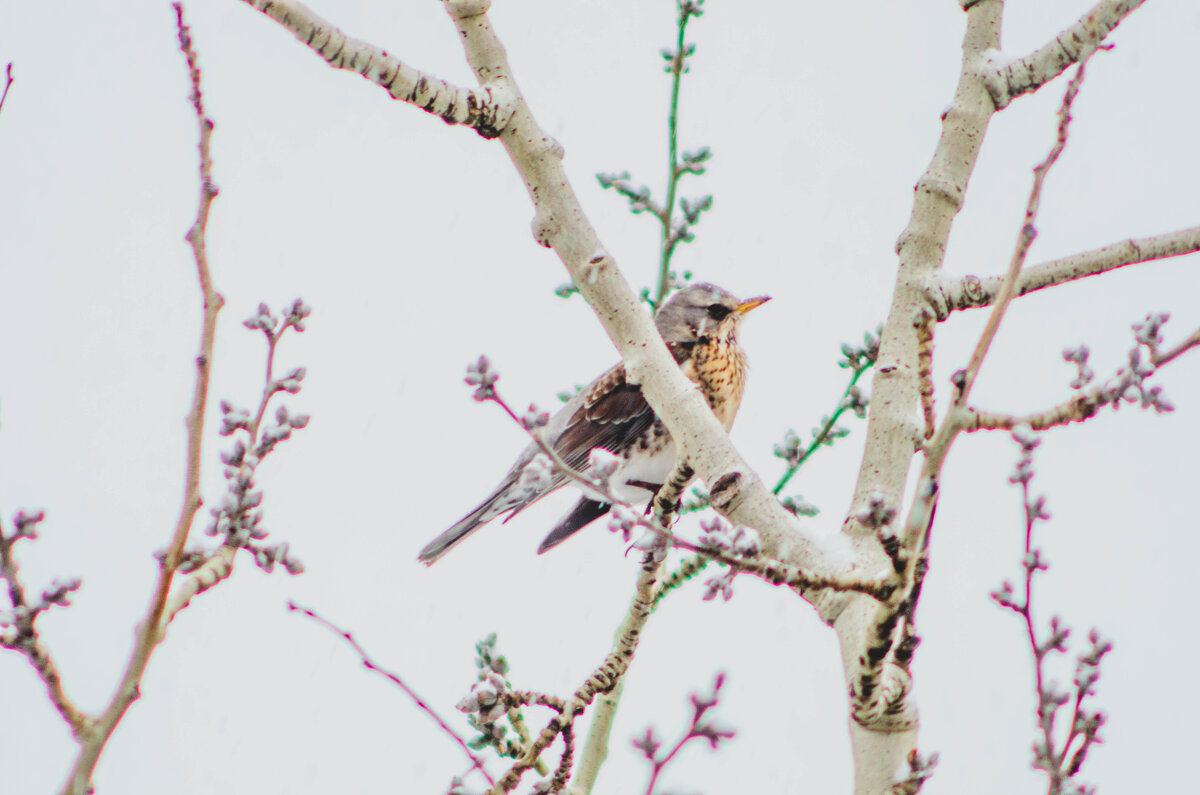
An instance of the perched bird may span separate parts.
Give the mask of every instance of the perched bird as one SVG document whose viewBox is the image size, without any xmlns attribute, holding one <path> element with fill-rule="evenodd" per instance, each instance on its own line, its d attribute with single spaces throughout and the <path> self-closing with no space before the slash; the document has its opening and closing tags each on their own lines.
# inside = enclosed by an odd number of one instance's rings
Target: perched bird
<svg viewBox="0 0 1200 795">
<path fill-rule="evenodd" d="M 566 464 L 577 470 L 586 469 L 591 450 L 603 447 L 621 459 L 610 481 L 617 496 L 633 504 L 653 497 L 673 469 L 676 453 L 669 432 L 642 395 L 640 386 L 627 383 L 624 365 L 619 363 L 594 381 L 563 406 L 540 432 Z M 655 316 L 656 327 L 684 373 L 699 386 L 718 419 L 730 429 L 742 399 L 748 367 L 736 335 L 745 314 L 770 299 L 764 296 L 743 301 L 713 284 L 693 284 L 668 297 Z M 541 450 L 532 442 L 522 453 L 496 489 L 474 509 L 420 551 L 419 560 L 430 565 L 482 525 L 507 512 L 506 521 L 542 497 L 568 482 L 566 476 L 556 470 L 544 485 L 532 489 L 521 481 L 522 472 Z M 539 545 L 539 555 L 608 512 L 611 506 L 586 494 Z"/>
</svg>

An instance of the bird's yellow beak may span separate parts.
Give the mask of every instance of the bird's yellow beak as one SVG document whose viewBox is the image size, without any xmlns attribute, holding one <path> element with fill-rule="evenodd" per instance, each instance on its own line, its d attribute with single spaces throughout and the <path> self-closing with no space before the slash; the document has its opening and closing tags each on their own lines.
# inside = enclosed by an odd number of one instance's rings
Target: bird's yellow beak
<svg viewBox="0 0 1200 795">
<path fill-rule="evenodd" d="M 761 305 L 772 299 L 768 296 L 758 296 L 744 301 L 733 310 L 736 315 L 740 316 Z"/>
</svg>

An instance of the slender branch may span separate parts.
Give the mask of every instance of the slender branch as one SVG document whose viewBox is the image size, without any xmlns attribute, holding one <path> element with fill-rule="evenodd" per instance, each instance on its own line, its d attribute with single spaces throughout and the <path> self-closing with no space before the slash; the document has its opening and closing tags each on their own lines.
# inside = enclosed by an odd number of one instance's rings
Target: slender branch
<svg viewBox="0 0 1200 795">
<path fill-rule="evenodd" d="M 668 121 L 668 160 L 666 201 L 659 217 L 662 225 L 659 272 L 653 305 L 658 308 L 670 292 L 670 277 L 669 270 L 672 256 L 679 239 L 675 236 L 674 215 L 677 187 L 681 174 L 677 151 L 677 142 L 679 94 L 687 56 L 685 49 L 685 32 L 691 13 L 680 8 L 678 12 L 676 48 L 670 66 L 672 80 Z"/>
<path fill-rule="evenodd" d="M 14 632 L 0 632 L 0 647 L 11 649 L 23 654 L 34 668 L 45 686 L 50 700 L 71 729 L 73 736 L 78 740 L 89 728 L 93 720 L 78 708 L 66 694 L 61 675 L 48 647 L 43 643 L 36 626 L 36 618 L 53 603 L 43 597 L 42 604 L 30 604 L 20 577 L 20 571 L 14 552 L 15 543 L 23 538 L 34 538 L 34 533 L 21 526 L 24 514 L 18 514 L 16 532 L 11 536 L 6 535 L 0 522 L 0 578 L 6 581 L 9 598 L 14 611 L 11 618 Z M 79 586 L 79 580 L 58 587 L 63 593 L 54 603 L 67 605 L 66 594 Z M 40 511 L 35 517 L 28 517 L 30 524 L 36 524 L 42 515 Z"/>
<path fill-rule="evenodd" d="M 847 410 L 854 408 L 855 403 L 848 399 L 854 394 L 858 381 L 874 364 L 874 360 L 870 360 L 853 369 L 851 378 L 838 402 L 837 407 L 831 415 L 827 416 L 822 424 L 817 430 L 809 444 L 800 455 L 790 462 L 771 492 L 777 496 L 785 488 L 792 478 L 817 450 L 829 443 L 837 422 Z"/>
<path fill-rule="evenodd" d="M 10 88 L 14 81 L 12 74 L 12 62 L 8 62 L 6 69 L 6 81 L 3 93 L 0 97 L 0 111 L 2 111 L 5 102 Z"/>
<path fill-rule="evenodd" d="M 698 553 L 681 562 L 671 573 L 666 576 L 660 584 L 655 594 L 656 606 L 669 593 L 678 588 L 701 572 L 712 559 L 708 554 Z"/>
<path fill-rule="evenodd" d="M 612 650 L 603 662 L 565 704 L 562 713 L 554 717 L 540 733 L 526 752 L 499 781 L 489 795 L 498 795 L 509 792 L 518 784 L 524 772 L 529 769 L 544 750 L 582 713 L 598 694 L 611 693 L 626 673 L 633 659 L 644 627 L 654 607 L 654 591 L 658 581 L 662 563 L 652 555 L 647 555 L 639 571 L 634 598 L 619 630 Z"/>
<path fill-rule="evenodd" d="M 936 327 L 932 311 L 924 310 L 914 322 L 917 331 L 918 351 L 917 349 L 919 388 L 924 425 L 923 438 L 927 440 L 934 435 L 936 428 L 933 369 L 934 336 Z"/>
<path fill-rule="evenodd" d="M 688 728 L 666 754 L 660 756 L 661 742 L 654 734 L 653 728 L 647 728 L 643 736 L 635 740 L 633 745 L 641 751 L 651 766 L 651 772 L 645 791 L 645 795 L 653 795 L 659 776 L 684 747 L 694 740 L 703 739 L 708 741 L 713 750 L 716 750 L 721 742 L 735 736 L 735 732 L 710 721 L 704 721 L 705 714 L 719 703 L 720 692 L 725 678 L 723 673 L 717 673 L 712 694 L 708 696 L 691 695 L 693 714 Z"/>
<path fill-rule="evenodd" d="M 1095 416 L 1106 405 L 1118 406 L 1122 402 L 1140 403 L 1143 408 L 1152 408 L 1161 413 L 1173 410 L 1173 406 L 1163 397 L 1160 387 L 1145 387 L 1146 380 L 1157 374 L 1159 369 L 1200 344 L 1200 328 L 1167 352 L 1159 352 L 1160 339 L 1157 335 L 1157 326 L 1167 318 L 1159 314 L 1154 335 L 1142 337 L 1130 352 L 1130 365 L 1120 368 L 1108 381 L 1083 388 L 1092 378 L 1091 370 L 1086 366 L 1087 348 L 1064 352 L 1064 358 L 1079 363 L 1081 376 L 1071 385 L 1078 390 L 1072 398 L 1048 409 L 1023 415 L 986 411 L 968 406 L 964 415 L 962 430 L 969 432 L 985 430 L 1011 430 L 1020 426 L 1027 426 L 1034 431 L 1040 431 L 1056 426 L 1085 421 Z M 1141 349 L 1144 345 L 1148 352 L 1149 366 L 1142 364 Z M 1146 323 L 1134 326 L 1144 332 Z"/>
<path fill-rule="evenodd" d="M 349 631 L 342 628 L 310 609 L 289 601 L 287 607 L 289 611 L 299 612 L 344 640 L 359 657 L 363 666 L 392 682 L 412 700 L 414 704 L 436 722 L 443 732 L 456 742 L 470 761 L 473 769 L 478 769 L 491 785 L 495 787 L 495 782 L 486 769 L 482 760 L 473 753 L 463 738 L 448 725 L 443 718 L 398 675 L 382 667 L 375 662 Z"/>
<path fill-rule="evenodd" d="M 196 372 L 192 402 L 186 421 L 187 434 L 184 498 L 174 532 L 163 561 L 148 612 L 137 628 L 135 644 L 121 680 L 109 703 L 81 743 L 79 754 L 63 792 L 67 795 L 83 795 L 91 790 L 91 777 L 104 746 L 129 707 L 139 694 L 139 685 L 154 650 L 163 638 L 162 626 L 173 577 L 179 565 L 190 529 L 202 502 L 199 483 L 203 433 L 217 316 L 225 300 L 214 290 L 205 248 L 205 231 L 212 202 L 219 192 L 213 182 L 210 145 L 213 122 L 205 115 L 200 84 L 200 73 L 189 29 L 184 22 L 182 5 L 175 3 L 174 7 L 181 51 L 186 58 L 191 84 L 191 99 L 199 127 L 199 172 L 201 185 L 196 219 L 186 236 L 193 250 L 204 309 L 199 354 L 196 358 Z"/>
<path fill-rule="evenodd" d="M 1191 349 L 1200 346 L 1200 327 L 1191 334 L 1191 335 L 1176 346 L 1165 353 L 1159 353 L 1156 351 L 1151 358 L 1152 363 L 1156 368 L 1161 367 Z"/>
<path fill-rule="evenodd" d="M 737 571 L 755 576 L 773 585 L 788 587 L 799 592 L 826 590 L 860 593 L 881 601 L 886 601 L 893 597 L 897 590 L 897 584 L 887 577 L 873 578 L 853 574 L 825 575 L 762 555 L 750 557 L 743 557 L 686 540 L 660 529 L 669 539 L 671 546 L 704 555 Z"/>
<path fill-rule="evenodd" d="M 1091 791 L 1081 786 L 1065 787 L 1079 771 L 1090 747 L 1099 741 L 1098 733 L 1107 717 L 1101 712 L 1088 709 L 1085 704 L 1089 696 L 1094 695 L 1103 657 L 1112 649 L 1112 644 L 1102 639 L 1094 628 L 1089 634 L 1089 650 L 1077 656 L 1073 695 L 1061 691 L 1047 675 L 1046 664 L 1051 655 L 1067 653 L 1071 630 L 1056 616 L 1050 619 L 1048 633 L 1040 637 L 1033 612 L 1033 583 L 1038 574 L 1049 570 L 1049 564 L 1033 542 L 1036 522 L 1049 520 L 1045 496 L 1032 496 L 1029 484 L 1034 476 L 1033 453 L 1042 441 L 1026 428 L 1013 430 L 1013 438 L 1021 447 L 1020 459 L 1008 482 L 1021 486 L 1025 517 L 1022 591 L 1019 595 L 1009 580 L 989 595 L 999 605 L 1022 617 L 1027 642 L 1033 659 L 1036 702 L 1036 723 L 1040 739 L 1034 743 L 1033 769 L 1044 771 L 1048 778 L 1048 795 Z M 1056 736 L 1056 721 L 1062 707 L 1072 703 L 1070 720 L 1061 745 Z"/>
<path fill-rule="evenodd" d="M 600 767 L 606 758 L 613 721 L 623 692 L 623 677 L 600 700 L 592 719 L 579 770 L 570 790 L 577 795 L 585 795 L 591 791 Z M 692 468 L 680 460 L 652 499 L 654 518 L 648 521 L 639 515 L 637 522 L 655 534 L 652 544 L 654 548 L 647 553 L 647 564 L 657 560 L 655 574 L 656 581 L 660 580 L 661 560 L 665 559 L 665 547 L 660 545 L 672 536 L 666 530 L 675 515 L 679 498 L 694 474 Z M 628 632 L 631 617 L 642 608 L 642 600 L 648 599 L 648 615 L 656 609 L 665 592 L 662 582 L 652 583 L 648 593 L 643 591 L 640 580 L 626 620 L 616 634 L 619 645 L 622 635 Z"/>
<path fill-rule="evenodd" d="M 550 460 L 556 470 L 579 487 L 595 493 L 611 505 L 626 504 L 622 500 L 596 480 L 575 469 L 565 462 L 553 447 L 547 442 L 537 428 L 524 421 L 500 395 L 492 386 L 485 400 L 497 403 L 519 426 L 523 428 L 538 447 Z"/>
<path fill-rule="evenodd" d="M 322 57 L 334 68 L 355 72 L 386 90 L 392 98 L 411 104 L 451 124 L 472 127 L 480 136 L 488 139 L 495 138 L 503 132 L 511 111 L 502 91 L 489 85 L 478 90 L 461 87 L 412 67 L 378 47 L 347 35 L 303 4 L 294 0 L 242 0 L 294 33 L 300 41 Z"/>
<path fill-rule="evenodd" d="M 1036 90 L 1062 73 L 1074 63 L 1084 60 L 1130 13 L 1142 5 L 1146 0 L 1102 0 L 1073 24 L 1045 45 L 1024 58 L 1008 63 L 997 64 L 993 71 L 985 76 L 985 81 L 997 110 L 1003 109 L 1016 97 Z"/>
<path fill-rule="evenodd" d="M 1034 169 L 1034 179 L 1026 205 L 1023 224 L 1006 274 L 999 290 L 986 326 L 977 343 L 956 395 L 956 405 L 965 405 L 980 369 L 1009 304 L 1016 294 L 1016 286 L 1030 247 L 1038 234 L 1036 224 L 1044 183 L 1049 172 L 1064 151 L 1068 136 L 1072 105 L 1079 92 L 1085 73 L 1087 62 L 1096 50 L 1092 49 L 1082 56 L 1075 74 L 1069 84 L 1059 108 L 1056 140 L 1049 153 Z"/>
<path fill-rule="evenodd" d="M 1126 239 L 1102 247 L 1046 262 L 1023 270 L 1016 286 L 1017 296 L 1107 272 L 1130 265 L 1189 254 L 1200 250 L 1200 225 L 1147 237 Z M 993 305 L 1004 277 L 951 276 L 936 274 L 930 281 L 930 300 L 938 311 L 938 318 L 944 320 L 952 311 Z"/>
</svg>

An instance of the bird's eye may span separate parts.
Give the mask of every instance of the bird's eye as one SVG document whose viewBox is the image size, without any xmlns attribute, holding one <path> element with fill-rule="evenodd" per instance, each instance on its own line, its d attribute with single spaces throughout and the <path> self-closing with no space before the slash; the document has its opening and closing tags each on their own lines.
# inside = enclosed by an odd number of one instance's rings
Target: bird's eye
<svg viewBox="0 0 1200 795">
<path fill-rule="evenodd" d="M 706 311 L 711 318 L 718 321 L 724 318 L 730 314 L 732 310 L 728 307 L 721 304 L 714 303 L 708 306 Z"/>
</svg>

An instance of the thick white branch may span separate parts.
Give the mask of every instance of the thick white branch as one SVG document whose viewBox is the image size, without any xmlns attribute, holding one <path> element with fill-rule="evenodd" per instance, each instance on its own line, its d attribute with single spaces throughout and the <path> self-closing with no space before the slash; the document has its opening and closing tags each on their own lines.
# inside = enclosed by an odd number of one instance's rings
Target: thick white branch
<svg viewBox="0 0 1200 795">
<path fill-rule="evenodd" d="M 1099 274 L 1129 265 L 1188 254 L 1200 250 L 1200 225 L 1150 237 L 1126 239 L 1106 246 L 1039 264 L 1022 271 L 1017 286 L 1017 296 Z M 929 279 L 930 300 L 939 318 L 944 320 L 951 311 L 979 307 L 990 306 L 996 297 L 1003 279 L 998 276 L 980 278 L 975 276 L 953 277 L 936 272 Z"/>
<path fill-rule="evenodd" d="M 951 108 L 943 118 L 942 134 L 930 164 L 917 183 L 910 222 L 898 241 L 899 266 L 891 309 L 883 331 L 867 431 L 867 442 L 847 526 L 859 563 L 874 571 L 891 563 L 877 537 L 877 529 L 865 526 L 856 519 L 873 495 L 881 495 L 889 506 L 901 506 L 916 441 L 924 436 L 916 421 L 921 392 L 920 351 L 928 303 L 925 284 L 941 267 L 953 219 L 961 208 L 969 180 L 995 107 L 982 78 L 990 68 L 985 54 L 999 47 L 1003 5 L 997 0 L 964 3 L 967 13 L 960 78 Z M 852 695 L 850 728 L 855 762 L 855 792 L 859 795 L 882 793 L 892 785 L 895 773 L 916 745 L 917 711 L 907 691 L 906 675 L 890 661 L 890 649 L 900 641 L 896 622 L 881 622 L 877 601 L 855 594 L 845 598 L 849 603 L 834 625 L 841 646 L 845 675 Z M 871 708 L 885 704 L 885 711 Z M 884 655 L 870 653 L 882 648 Z"/>
<path fill-rule="evenodd" d="M 421 71 L 367 42 L 348 36 L 301 3 L 293 0 L 243 0 L 292 32 L 298 39 L 324 58 L 332 67 L 355 72 L 387 90 L 392 97 L 418 107 L 448 123 L 471 127 L 485 138 L 495 138 L 507 122 L 508 104 L 486 83 L 478 90 L 459 86 Z"/>
<path fill-rule="evenodd" d="M 526 186 L 535 209 L 533 228 L 536 241 L 555 250 L 622 356 L 631 383 L 637 383 L 673 435 L 678 450 L 708 486 L 715 506 L 737 523 L 758 529 L 767 550 L 775 557 L 830 577 L 845 568 L 828 557 L 779 503 L 733 447 L 722 424 L 716 418 L 694 384 L 684 376 L 658 335 L 651 317 L 619 271 L 584 214 L 562 166 L 563 148 L 540 128 L 516 85 L 504 50 L 486 16 L 487 2 L 451 0 L 446 5 L 460 32 L 469 62 L 481 82 L 504 86 L 513 104 L 511 117 L 499 137 Z"/>
<path fill-rule="evenodd" d="M 1146 0 L 1102 0 L 1095 7 L 1041 48 L 1019 60 L 999 65 L 985 75 L 985 81 L 996 108 L 1003 109 L 1017 96 L 1034 91 L 1060 74 L 1099 44 L 1129 14 Z"/>
</svg>

